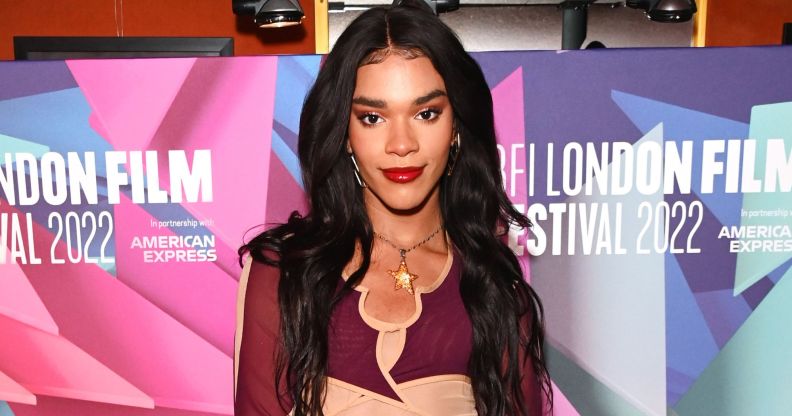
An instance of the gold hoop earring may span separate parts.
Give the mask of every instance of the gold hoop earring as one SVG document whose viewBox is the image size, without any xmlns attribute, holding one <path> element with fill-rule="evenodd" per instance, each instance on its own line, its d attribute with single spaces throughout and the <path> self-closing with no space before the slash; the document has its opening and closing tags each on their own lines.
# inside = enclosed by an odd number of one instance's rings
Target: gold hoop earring
<svg viewBox="0 0 792 416">
<path fill-rule="evenodd" d="M 449 160 L 448 167 L 447 176 L 451 176 L 454 168 L 457 162 L 461 148 L 461 138 L 459 132 L 456 132 L 454 140 L 450 148 L 449 153 Z"/>
<path fill-rule="evenodd" d="M 353 166 L 353 171 L 355 178 L 357 182 L 361 188 L 365 188 L 368 186 L 362 180 L 358 166 L 355 159 L 354 154 L 350 154 L 350 156 Z"/>
</svg>

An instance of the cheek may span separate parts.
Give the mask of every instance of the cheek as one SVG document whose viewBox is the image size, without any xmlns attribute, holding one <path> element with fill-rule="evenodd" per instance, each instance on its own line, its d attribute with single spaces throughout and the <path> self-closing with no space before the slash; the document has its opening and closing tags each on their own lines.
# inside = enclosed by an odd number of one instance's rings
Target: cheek
<svg viewBox="0 0 792 416">
<path fill-rule="evenodd" d="M 449 146 L 443 145 L 438 147 L 434 151 L 434 157 L 439 167 L 444 168 L 449 156 Z"/>
<path fill-rule="evenodd" d="M 349 145 L 354 155 L 360 169 L 365 171 L 370 169 L 375 163 L 378 156 L 382 153 L 377 141 L 377 135 L 371 133 L 369 129 L 360 127 L 356 128 L 349 128 Z"/>
<path fill-rule="evenodd" d="M 431 137 L 427 137 L 424 147 L 426 153 L 431 154 L 431 158 L 439 162 L 442 162 L 448 159 L 451 145 L 451 140 L 452 130 L 450 126 L 445 127 L 438 129 L 432 133 Z"/>
<path fill-rule="evenodd" d="M 358 145 L 369 140 L 373 136 L 373 132 L 379 129 L 375 128 L 364 126 L 360 120 L 355 115 L 351 115 L 349 121 L 347 132 L 350 143 L 354 145 Z"/>
<path fill-rule="evenodd" d="M 373 135 L 371 131 L 375 129 L 363 127 L 358 120 L 352 119 L 347 130 L 348 142 L 357 153 L 358 149 L 362 146 L 371 141 Z"/>
</svg>

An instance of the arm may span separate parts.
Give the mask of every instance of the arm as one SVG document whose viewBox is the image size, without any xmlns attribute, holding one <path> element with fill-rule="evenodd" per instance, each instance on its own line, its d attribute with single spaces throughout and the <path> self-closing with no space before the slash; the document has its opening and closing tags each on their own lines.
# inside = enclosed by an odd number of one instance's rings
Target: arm
<svg viewBox="0 0 792 416">
<path fill-rule="evenodd" d="M 543 399 L 543 394 L 536 378 L 535 372 L 532 366 L 532 360 L 529 358 L 525 360 L 521 360 L 522 364 L 522 371 L 521 389 L 523 396 L 524 403 L 532 416 L 542 416 L 546 414 L 546 406 Z"/>
<path fill-rule="evenodd" d="M 521 348 L 519 352 L 519 360 L 521 368 L 521 376 L 522 378 L 520 383 L 523 400 L 531 416 L 543 416 L 548 414 L 548 404 L 533 366 L 534 360 L 526 354 L 525 350 Z M 531 326 L 530 320 L 527 313 L 521 319 L 521 331 L 529 331 Z"/>
<path fill-rule="evenodd" d="M 238 366 L 235 395 L 235 416 L 285 415 L 293 404 L 284 391 L 285 379 L 281 380 L 279 393 L 276 389 L 275 376 L 276 359 L 279 346 L 279 329 L 280 315 L 278 303 L 278 285 L 280 274 L 278 269 L 253 261 L 248 258 L 240 283 L 239 301 L 244 303 L 237 310 L 243 314 L 237 316 Z"/>
</svg>

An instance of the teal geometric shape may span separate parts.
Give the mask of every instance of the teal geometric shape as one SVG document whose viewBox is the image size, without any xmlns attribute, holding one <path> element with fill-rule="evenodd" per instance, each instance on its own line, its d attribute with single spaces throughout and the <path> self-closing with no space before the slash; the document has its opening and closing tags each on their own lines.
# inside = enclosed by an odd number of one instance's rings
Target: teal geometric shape
<svg viewBox="0 0 792 416">
<path fill-rule="evenodd" d="M 544 299 L 547 327 L 546 339 L 587 372 L 636 408 L 647 414 L 664 414 L 667 408 L 666 357 L 666 336 L 665 263 L 663 254 L 593 255 L 568 255 L 562 251 L 560 255 L 544 255 L 531 259 L 532 285 Z M 575 195 L 564 201 L 570 205 L 581 203 L 591 208 L 596 202 L 601 209 L 598 213 L 598 218 L 604 218 L 605 206 L 609 206 L 609 218 L 617 218 L 612 198 L 607 195 Z M 624 213 L 638 213 L 640 204 L 647 202 L 653 205 L 663 201 L 662 193 L 647 195 L 634 191 L 618 198 Z M 621 243 L 637 241 L 642 225 L 638 215 L 619 216 Z M 633 146 L 650 142 L 663 145 L 663 125 L 659 124 Z M 560 239 L 566 244 L 568 240 L 560 233 L 548 233 L 547 246 L 551 247 Z M 575 253 L 582 253 L 582 238 L 574 238 Z M 624 164 L 624 154 L 613 157 Z M 612 161 L 607 167 L 609 172 L 615 169 Z M 570 379 L 568 383 L 577 383 L 577 379 Z"/>
<path fill-rule="evenodd" d="M 49 147 L 40 144 L 17 138 L 1 134 L 0 135 L 0 155 L 4 155 L 0 159 L 0 166 L 5 165 L 5 154 L 10 153 L 10 154 L 19 153 L 31 153 L 38 159 L 45 153 L 49 151 Z"/>
<path fill-rule="evenodd" d="M 581 416 L 642 416 L 646 414 L 634 406 L 565 356 L 565 355 L 548 343 L 545 343 L 545 350 L 549 371 L 553 376 L 553 380 Z"/>
<path fill-rule="evenodd" d="M 0 401 L 0 416 L 15 416 L 13 412 L 5 401 Z"/>
<path fill-rule="evenodd" d="M 115 277 L 116 275 L 116 263 L 114 262 L 104 262 L 98 261 L 97 265 L 110 275 Z"/>
<path fill-rule="evenodd" d="M 775 157 L 782 157 L 787 163 L 788 169 L 784 170 L 780 176 L 790 178 L 792 174 L 792 102 L 756 106 L 752 108 L 749 138 L 756 140 L 756 159 L 754 172 L 743 172 L 743 176 L 751 173 L 753 178 L 764 178 L 769 139 L 782 140 L 786 155 L 781 155 L 777 150 L 772 152 Z M 782 209 L 788 216 L 741 216 L 741 226 L 783 226 L 792 227 L 792 192 L 780 190 L 781 177 L 776 179 L 776 192 L 745 193 L 743 197 L 742 212 L 776 211 Z M 734 295 L 738 295 L 792 257 L 792 252 L 779 251 L 775 252 L 753 251 L 755 252 L 738 252 L 735 275 Z M 764 180 L 761 187 L 764 189 Z"/>
<path fill-rule="evenodd" d="M 789 415 L 792 408 L 792 337 L 789 320 L 792 315 L 792 268 L 784 275 L 696 382 L 674 409 L 681 416 L 717 415 L 722 416 L 738 416 L 751 415 L 774 416 Z"/>
</svg>

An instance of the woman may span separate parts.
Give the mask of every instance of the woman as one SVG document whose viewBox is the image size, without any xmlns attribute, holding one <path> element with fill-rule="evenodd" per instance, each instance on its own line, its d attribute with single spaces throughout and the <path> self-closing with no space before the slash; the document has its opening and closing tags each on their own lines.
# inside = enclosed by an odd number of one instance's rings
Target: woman
<svg viewBox="0 0 792 416">
<path fill-rule="evenodd" d="M 452 31 L 420 5 L 403 5 L 365 11 L 346 29 L 327 58 L 305 103 L 301 116 L 298 150 L 311 211 L 304 217 L 294 213 L 286 223 L 262 233 L 239 250 L 250 257 L 244 266 L 247 280 L 235 407 L 237 415 L 279 414 L 406 415 L 541 415 L 542 395 L 551 396 L 542 348 L 543 333 L 540 301 L 522 277 L 518 261 L 501 239 L 509 223 L 529 226 L 528 220 L 512 207 L 502 188 L 489 88 L 477 63 L 466 53 Z"/>
</svg>

